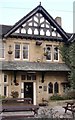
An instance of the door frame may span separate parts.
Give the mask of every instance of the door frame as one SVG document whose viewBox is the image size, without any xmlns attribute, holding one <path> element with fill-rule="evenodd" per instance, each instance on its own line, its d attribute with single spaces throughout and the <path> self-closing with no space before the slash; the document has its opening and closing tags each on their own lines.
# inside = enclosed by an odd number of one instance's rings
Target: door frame
<svg viewBox="0 0 75 120">
<path fill-rule="evenodd" d="M 28 94 L 32 96 L 28 96 L 32 98 L 32 104 L 33 102 L 33 82 L 24 82 L 24 98 L 26 94 L 25 95 L 26 90 L 25 89 L 26 85 L 31 86 L 31 90 L 30 92 L 28 88 L 28 91 L 32 94 Z"/>
<path fill-rule="evenodd" d="M 37 96 L 36 89 L 36 82 L 33 82 L 33 104 L 36 105 L 36 96 L 37 98 L 36 94 Z M 21 98 L 24 98 L 24 83 L 27 83 L 27 81 L 25 82 L 21 82 Z M 31 83 L 32 83 L 32 82 L 31 81 Z"/>
</svg>

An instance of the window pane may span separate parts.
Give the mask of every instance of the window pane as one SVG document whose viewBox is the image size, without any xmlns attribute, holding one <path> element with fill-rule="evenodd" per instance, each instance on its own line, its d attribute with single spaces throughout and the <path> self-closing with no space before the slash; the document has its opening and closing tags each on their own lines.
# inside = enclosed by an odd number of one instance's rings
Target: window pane
<svg viewBox="0 0 75 120">
<path fill-rule="evenodd" d="M 4 87 L 4 96 L 6 96 L 7 91 L 7 87 L 5 85 Z"/>
<path fill-rule="evenodd" d="M 32 80 L 36 80 L 36 75 L 34 74 L 32 74 Z"/>
<path fill-rule="evenodd" d="M 58 47 L 54 47 L 54 60 L 58 60 Z"/>
<path fill-rule="evenodd" d="M 32 73 L 31 74 L 27 74 L 27 80 L 36 80 L 36 75 Z"/>
<path fill-rule="evenodd" d="M 7 82 L 7 75 L 4 75 L 4 82 Z"/>
<path fill-rule="evenodd" d="M 28 45 L 23 45 L 23 59 L 28 59 Z"/>
<path fill-rule="evenodd" d="M 20 45 L 17 45 L 16 43 L 15 48 L 15 58 L 20 58 Z"/>
<path fill-rule="evenodd" d="M 53 84 L 50 82 L 48 85 L 48 93 L 53 93 Z"/>
<path fill-rule="evenodd" d="M 47 56 L 46 54 L 46 60 L 51 60 L 51 46 L 46 46 L 46 52 Z"/>
<path fill-rule="evenodd" d="M 58 93 L 59 91 L 59 84 L 56 82 L 54 85 L 54 93 Z"/>
<path fill-rule="evenodd" d="M 26 75 L 21 75 L 21 80 L 26 80 Z"/>
<path fill-rule="evenodd" d="M 31 80 L 31 75 L 29 73 L 27 76 L 27 80 Z"/>
</svg>

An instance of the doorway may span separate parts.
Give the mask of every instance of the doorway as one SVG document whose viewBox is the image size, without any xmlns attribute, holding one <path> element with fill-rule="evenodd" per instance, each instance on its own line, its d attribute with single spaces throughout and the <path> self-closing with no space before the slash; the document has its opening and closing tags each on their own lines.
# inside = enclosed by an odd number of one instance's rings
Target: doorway
<svg viewBox="0 0 75 120">
<path fill-rule="evenodd" d="M 33 102 L 33 83 L 31 82 L 24 82 L 24 98 L 31 98 L 32 100 L 32 104 Z"/>
</svg>

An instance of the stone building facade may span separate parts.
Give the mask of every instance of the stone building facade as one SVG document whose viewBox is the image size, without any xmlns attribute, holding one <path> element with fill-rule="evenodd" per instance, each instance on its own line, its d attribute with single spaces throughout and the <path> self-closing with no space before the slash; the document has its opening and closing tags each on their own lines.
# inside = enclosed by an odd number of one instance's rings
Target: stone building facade
<svg viewBox="0 0 75 120">
<path fill-rule="evenodd" d="M 62 29 L 61 24 L 61 18 L 57 17 L 54 19 L 50 16 L 48 12 L 40 5 L 39 5 L 15 24 L 15 25 L 12 26 L 0 25 L 0 93 L 2 96 L 11 97 L 11 92 L 14 91 L 18 91 L 19 95 L 19 97 L 28 97 L 32 98 L 33 104 L 37 104 L 41 102 L 43 98 L 44 99 L 48 100 L 52 94 L 63 94 L 66 86 L 67 86 L 68 82 L 68 73 L 70 70 L 66 64 L 62 61 L 62 57 L 60 53 L 60 46 L 67 42 L 69 38 L 68 34 Z"/>
</svg>

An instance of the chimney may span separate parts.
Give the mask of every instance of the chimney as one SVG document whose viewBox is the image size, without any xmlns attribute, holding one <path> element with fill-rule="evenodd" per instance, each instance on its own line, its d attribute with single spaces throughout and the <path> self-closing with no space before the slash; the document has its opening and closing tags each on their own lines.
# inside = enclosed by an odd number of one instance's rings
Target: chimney
<svg viewBox="0 0 75 120">
<path fill-rule="evenodd" d="M 55 19 L 56 22 L 62 27 L 61 19 L 62 18 L 57 16 Z"/>
</svg>

